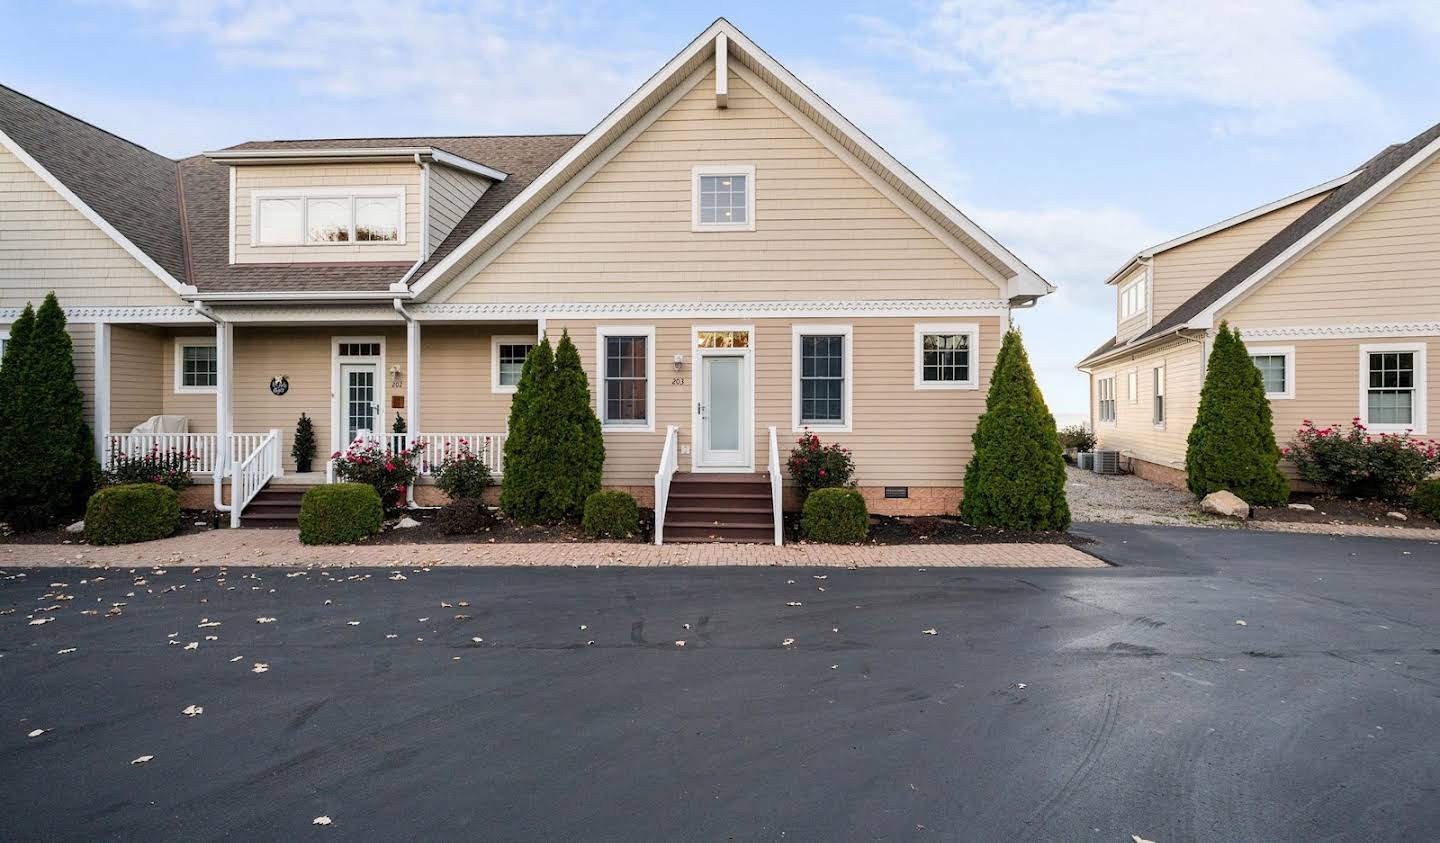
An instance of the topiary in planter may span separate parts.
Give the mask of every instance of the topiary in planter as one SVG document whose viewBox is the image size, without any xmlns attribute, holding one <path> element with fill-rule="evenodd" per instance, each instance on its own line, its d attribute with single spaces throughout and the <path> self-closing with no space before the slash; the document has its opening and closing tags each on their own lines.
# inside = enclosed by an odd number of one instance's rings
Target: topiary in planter
<svg viewBox="0 0 1440 843">
<path fill-rule="evenodd" d="M 815 542 L 841 544 L 852 544 L 864 541 L 868 533 L 869 515 L 862 495 L 854 489 L 823 488 L 812 491 L 805 500 L 801 521 L 801 532 L 808 539 Z"/>
<path fill-rule="evenodd" d="M 459 498 L 444 506 L 437 515 L 438 525 L 441 532 L 447 535 L 468 535 L 478 533 L 490 527 L 495 519 L 488 507 L 478 498 Z"/>
<path fill-rule="evenodd" d="M 585 498 L 582 527 L 587 535 L 596 538 L 628 538 L 639 532 L 639 513 L 635 500 L 630 494 L 617 491 L 597 491 Z"/>
<path fill-rule="evenodd" d="M 344 544 L 356 542 L 377 534 L 381 528 L 384 510 L 378 492 L 371 485 L 358 483 L 342 483 L 311 487 L 302 499 L 299 517 L 300 539 L 305 544 Z"/>
<path fill-rule="evenodd" d="M 175 534 L 178 525 L 180 513 L 177 491 L 158 484 L 138 483 L 113 486 L 99 490 L 89 499 L 85 513 L 85 537 L 91 544 L 100 545 L 126 544 L 164 538 Z"/>
<path fill-rule="evenodd" d="M 1440 477 L 1423 480 L 1416 484 L 1412 499 L 1412 508 L 1417 512 L 1431 519 L 1440 520 Z"/>
</svg>

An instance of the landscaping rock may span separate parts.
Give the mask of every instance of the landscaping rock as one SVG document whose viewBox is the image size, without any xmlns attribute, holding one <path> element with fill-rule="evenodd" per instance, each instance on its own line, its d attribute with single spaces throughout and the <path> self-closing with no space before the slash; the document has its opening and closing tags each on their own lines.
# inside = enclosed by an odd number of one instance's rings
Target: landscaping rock
<svg viewBox="0 0 1440 843">
<path fill-rule="evenodd" d="M 1311 512 L 1315 511 L 1315 507 L 1313 505 L 1301 503 L 1292 503 L 1288 504 L 1288 509 L 1299 511 Z"/>
<path fill-rule="evenodd" d="M 398 529 L 407 529 L 419 527 L 420 523 L 407 515 L 398 521 L 395 526 Z"/>
<path fill-rule="evenodd" d="M 84 520 L 80 520 L 69 525 L 64 528 L 65 532 L 73 534 L 79 534 L 84 532 L 85 526 Z"/>
<path fill-rule="evenodd" d="M 1408 517 L 1405 513 L 1397 511 L 1387 512 L 1387 517 L 1397 520 L 1402 521 L 1408 520 Z"/>
<path fill-rule="evenodd" d="M 1201 510 L 1207 513 L 1244 520 L 1248 518 L 1250 513 L 1250 506 L 1238 496 L 1226 490 L 1221 490 L 1207 495 L 1201 502 Z"/>
</svg>

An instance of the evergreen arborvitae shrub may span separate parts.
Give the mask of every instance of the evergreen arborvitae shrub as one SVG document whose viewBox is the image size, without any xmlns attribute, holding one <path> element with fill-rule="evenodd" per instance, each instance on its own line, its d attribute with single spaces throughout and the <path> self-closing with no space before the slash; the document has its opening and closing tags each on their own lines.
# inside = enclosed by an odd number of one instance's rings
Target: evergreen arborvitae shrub
<svg viewBox="0 0 1440 843">
<path fill-rule="evenodd" d="M 306 544 L 347 544 L 362 540 L 378 533 L 382 526 L 384 511 L 380 496 L 373 486 L 363 483 L 338 483 L 312 487 L 303 495 L 299 517 L 299 539 Z"/>
<path fill-rule="evenodd" d="M 307 415 L 302 413 L 297 422 L 291 451 L 291 455 L 295 462 L 297 472 L 310 472 L 316 451 L 316 443 L 313 422 Z"/>
<path fill-rule="evenodd" d="M 810 541 L 837 544 L 855 544 L 867 539 L 869 515 L 862 495 L 856 489 L 831 487 L 813 490 L 805 499 L 800 526 L 802 534 Z"/>
<path fill-rule="evenodd" d="M 965 473 L 960 515 L 965 522 L 977 527 L 1024 531 L 1061 531 L 1069 528 L 1071 517 L 1065 493 L 1065 468 L 1057 427 L 1034 378 L 1019 332 L 1012 329 L 1005 335 L 992 376 L 984 413 L 979 419 L 973 436 L 974 452 Z"/>
<path fill-rule="evenodd" d="M 582 526 L 585 534 L 593 538 L 629 538 L 639 532 L 639 513 L 635 500 L 630 494 L 619 491 L 595 491 L 585 499 Z"/>
<path fill-rule="evenodd" d="M 27 505 L 20 473 L 19 453 L 23 447 L 21 436 L 26 415 L 22 372 L 28 368 L 28 355 L 35 322 L 34 308 L 27 305 L 18 319 L 11 325 L 9 338 L 4 356 L 0 361 L 0 519 L 11 523 L 12 528 L 16 528 L 15 520 L 27 520 L 28 516 L 18 510 Z M 43 524 L 24 525 L 27 530 Z M 44 518 L 35 518 L 31 520 L 43 522 Z"/>
<path fill-rule="evenodd" d="M 556 349 L 552 391 L 553 404 L 551 410 L 557 436 L 553 451 L 557 476 L 562 482 L 567 517 L 581 516 L 588 506 L 588 499 L 600 489 L 605 456 L 605 447 L 599 419 L 592 404 L 588 381 L 577 350 L 567 331 L 562 334 Z"/>
<path fill-rule="evenodd" d="M 53 292 L 34 313 L 33 322 L 20 337 L 12 355 L 9 348 L 5 359 L 14 365 L 0 386 L 0 399 L 5 405 L 0 463 L 4 464 L 3 495 L 4 518 L 17 530 L 36 529 L 82 512 L 97 483 L 98 471 L 91 431 L 83 416 L 83 395 L 75 377 L 72 340 L 65 329 L 66 318 Z"/>
<path fill-rule="evenodd" d="M 98 491 L 89 499 L 85 512 L 85 538 L 90 544 L 101 545 L 125 544 L 165 538 L 175 533 L 179 523 L 180 513 L 178 494 L 174 489 L 159 484 L 138 483 L 107 487 Z"/>
<path fill-rule="evenodd" d="M 557 500 L 559 480 L 553 476 L 550 451 L 554 445 L 552 420 L 549 416 L 554 368 L 553 350 L 546 336 L 532 349 L 526 359 L 512 400 L 505 443 L 500 503 L 502 511 L 519 524 L 547 523 L 563 517 L 565 507 L 562 500 Z"/>
<path fill-rule="evenodd" d="M 1251 359 L 1239 334 L 1222 322 L 1210 355 L 1196 419 L 1187 440 L 1186 465 L 1188 489 L 1199 498 L 1226 489 L 1253 506 L 1280 506 L 1289 499 L 1289 484 L 1279 468 L 1281 455 L 1274 436 L 1271 408 L 1265 394 L 1262 376 Z"/>
</svg>

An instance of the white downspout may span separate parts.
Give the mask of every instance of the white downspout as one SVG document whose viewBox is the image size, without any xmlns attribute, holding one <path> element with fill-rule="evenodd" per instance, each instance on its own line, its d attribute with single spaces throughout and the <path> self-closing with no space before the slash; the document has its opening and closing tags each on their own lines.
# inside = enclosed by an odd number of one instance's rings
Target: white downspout
<svg viewBox="0 0 1440 843">
<path fill-rule="evenodd" d="M 420 401 L 420 390 L 421 328 L 419 322 L 406 310 L 402 299 L 396 298 L 392 300 L 395 311 L 406 321 L 406 342 L 407 356 L 406 387 L 407 447 L 412 447 L 412 443 L 418 442 L 421 424 Z M 407 505 L 412 508 L 416 507 L 413 483 L 407 487 Z"/>
<path fill-rule="evenodd" d="M 214 322 L 216 326 L 217 368 L 216 415 L 217 439 L 213 479 L 214 483 L 213 505 L 217 512 L 232 512 L 232 506 L 223 503 L 223 483 L 230 466 L 231 446 L 230 440 L 231 424 L 231 393 L 233 345 L 233 327 L 202 301 L 195 300 L 192 305 L 198 313 Z"/>
</svg>

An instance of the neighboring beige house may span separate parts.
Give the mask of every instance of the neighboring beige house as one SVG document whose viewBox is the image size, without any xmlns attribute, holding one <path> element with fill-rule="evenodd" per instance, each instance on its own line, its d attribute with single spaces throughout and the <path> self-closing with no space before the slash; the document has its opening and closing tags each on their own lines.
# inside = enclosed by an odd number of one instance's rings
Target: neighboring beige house
<svg viewBox="0 0 1440 843">
<path fill-rule="evenodd" d="M 279 485 L 325 482 L 323 471 L 297 476 L 288 451 L 299 414 L 313 418 L 320 443 L 319 464 L 358 435 L 385 433 L 398 413 L 431 455 L 462 437 L 478 443 L 498 470 L 510 400 L 524 358 L 539 336 L 569 332 L 582 354 L 606 437 L 605 486 L 627 489 L 657 510 L 670 538 L 778 538 L 780 460 L 805 428 L 853 448 L 861 488 L 873 511 L 898 514 L 954 511 L 995 355 L 1013 307 L 1027 307 L 1054 289 L 723 19 L 717 21 L 586 135 L 257 141 L 174 162 L 12 91 L 0 87 L 0 329 L 52 289 L 67 310 L 100 453 L 178 443 L 200 453 L 218 505 L 244 511 Z M 168 438 L 131 434 L 132 428 L 159 415 L 188 417 L 188 432 Z M 437 501 L 434 488 L 421 487 L 420 502 Z"/>
<path fill-rule="evenodd" d="M 1306 418 L 1318 424 L 1347 424 L 1356 416 L 1373 431 L 1432 435 L 1440 383 L 1427 365 L 1429 351 L 1440 353 L 1440 128 L 1438 124 L 1406 143 L 1389 147 L 1352 173 L 1138 253 L 1106 282 L 1116 289 L 1116 335 L 1077 364 L 1090 377 L 1092 425 L 1103 447 L 1121 450 L 1137 474 L 1183 487 L 1186 440 L 1196 415 L 1210 341 L 1223 320 L 1238 328 L 1265 381 L 1277 440 L 1283 448 Z"/>
</svg>

